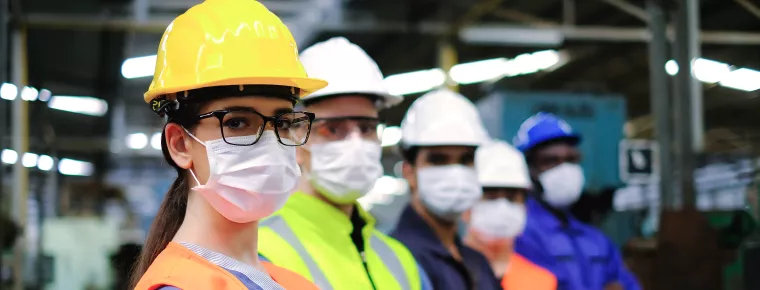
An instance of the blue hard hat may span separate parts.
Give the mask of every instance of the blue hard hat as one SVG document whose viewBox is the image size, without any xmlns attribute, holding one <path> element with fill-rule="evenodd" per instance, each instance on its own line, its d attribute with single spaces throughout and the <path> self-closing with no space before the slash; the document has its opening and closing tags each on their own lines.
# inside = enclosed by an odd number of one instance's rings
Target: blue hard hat
<svg viewBox="0 0 760 290">
<path fill-rule="evenodd" d="M 565 121 L 550 113 L 539 112 L 522 123 L 516 135 L 513 139 L 513 145 L 521 151 L 525 152 L 535 147 L 540 144 L 550 141 L 560 139 L 565 139 L 575 144 L 579 143 L 581 138 L 580 134 L 575 133 L 569 124 Z"/>
</svg>

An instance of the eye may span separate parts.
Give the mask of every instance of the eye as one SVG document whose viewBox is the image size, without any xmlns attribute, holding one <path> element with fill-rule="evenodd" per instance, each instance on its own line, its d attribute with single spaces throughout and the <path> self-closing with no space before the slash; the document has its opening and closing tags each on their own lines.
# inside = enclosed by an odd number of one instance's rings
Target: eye
<svg viewBox="0 0 760 290">
<path fill-rule="evenodd" d="M 243 129 L 248 127 L 249 125 L 247 121 L 243 118 L 234 118 L 227 120 L 224 122 L 224 126 L 231 129 Z"/>
<path fill-rule="evenodd" d="M 290 129 L 293 125 L 293 124 L 292 120 L 286 119 L 281 119 L 277 120 L 276 128 L 285 130 Z"/>
</svg>

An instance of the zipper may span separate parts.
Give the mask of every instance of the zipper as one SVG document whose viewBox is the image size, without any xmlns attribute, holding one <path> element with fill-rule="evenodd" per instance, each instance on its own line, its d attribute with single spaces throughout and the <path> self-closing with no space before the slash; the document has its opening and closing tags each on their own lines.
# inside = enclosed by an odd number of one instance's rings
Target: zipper
<svg viewBox="0 0 760 290">
<path fill-rule="evenodd" d="M 370 273 L 367 262 L 366 261 L 366 255 L 364 251 L 363 250 L 360 254 L 364 268 L 373 290 L 377 290 L 377 289 L 371 276 Z"/>
</svg>

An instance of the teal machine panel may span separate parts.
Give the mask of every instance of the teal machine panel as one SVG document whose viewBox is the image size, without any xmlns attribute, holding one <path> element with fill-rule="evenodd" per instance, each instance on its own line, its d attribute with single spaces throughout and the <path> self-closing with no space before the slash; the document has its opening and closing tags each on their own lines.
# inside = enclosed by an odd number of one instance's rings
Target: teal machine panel
<svg viewBox="0 0 760 290">
<path fill-rule="evenodd" d="M 586 189 L 592 192 L 597 192 L 603 188 L 622 186 L 619 177 L 618 146 L 623 137 L 623 129 L 626 118 L 626 110 L 625 99 L 619 95 L 598 95 L 588 94 L 496 91 L 477 103 L 482 118 L 489 133 L 493 137 L 511 142 L 523 121 L 538 112 L 551 112 L 566 120 L 574 129 L 581 134 L 583 139 L 580 146 L 583 156 L 582 164 L 587 179 L 586 184 Z"/>
</svg>

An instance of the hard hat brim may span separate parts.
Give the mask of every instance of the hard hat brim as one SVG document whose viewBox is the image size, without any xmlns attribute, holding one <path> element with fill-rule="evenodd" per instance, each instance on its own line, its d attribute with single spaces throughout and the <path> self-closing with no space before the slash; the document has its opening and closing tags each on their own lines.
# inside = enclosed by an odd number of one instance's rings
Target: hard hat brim
<svg viewBox="0 0 760 290">
<path fill-rule="evenodd" d="M 399 104 L 403 101 L 403 97 L 390 94 L 386 92 L 368 91 L 361 91 L 357 90 L 357 91 L 329 92 L 324 94 L 320 92 L 308 96 L 301 99 L 304 102 L 315 102 L 319 101 L 323 99 L 328 99 L 339 96 L 358 95 L 371 96 L 376 97 L 379 102 L 378 109 L 383 109 L 392 107 Z"/>
<path fill-rule="evenodd" d="M 164 95 L 201 88 L 218 86 L 239 85 L 276 85 L 299 88 L 301 92 L 299 96 L 301 98 L 305 97 L 327 86 L 327 81 L 321 79 L 311 78 L 285 77 L 257 77 L 253 78 L 234 78 L 198 84 L 184 86 L 168 87 L 155 90 L 150 90 L 144 94 L 144 100 L 148 103 L 157 97 Z"/>
</svg>

